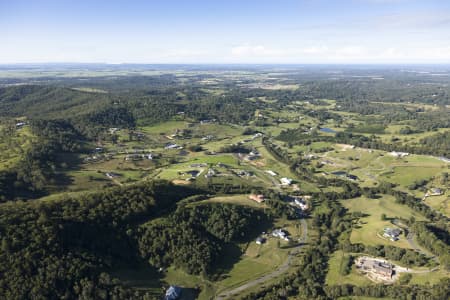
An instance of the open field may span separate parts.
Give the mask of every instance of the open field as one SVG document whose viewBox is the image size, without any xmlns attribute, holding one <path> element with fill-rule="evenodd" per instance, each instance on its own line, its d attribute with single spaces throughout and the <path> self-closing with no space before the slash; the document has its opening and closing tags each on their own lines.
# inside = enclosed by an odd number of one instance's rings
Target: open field
<svg viewBox="0 0 450 300">
<path fill-rule="evenodd" d="M 358 211 L 368 215 L 360 219 L 358 223 L 354 225 L 350 239 L 352 243 L 362 243 L 368 245 L 376 245 L 378 244 L 391 245 L 404 248 L 411 248 L 405 238 L 404 234 L 401 235 L 399 241 L 393 242 L 381 236 L 384 228 L 387 227 L 395 227 L 389 220 L 381 221 L 381 215 L 385 214 L 388 219 L 398 217 L 408 219 L 413 216 L 414 216 L 416 220 L 424 220 L 424 217 L 413 211 L 411 209 L 404 205 L 397 204 L 392 196 L 384 195 L 379 199 L 370 199 L 363 197 L 347 200 L 342 200 L 341 203 L 351 212 Z"/>
<path fill-rule="evenodd" d="M 328 272 L 326 278 L 326 284 L 331 285 L 335 285 L 350 284 L 358 286 L 365 286 L 371 284 L 372 282 L 364 276 L 358 274 L 354 265 L 353 264 L 352 269 L 348 275 L 341 275 L 340 272 L 341 262 L 344 255 L 348 255 L 350 254 L 345 254 L 340 250 L 336 250 L 332 255 L 328 263 Z"/>
</svg>

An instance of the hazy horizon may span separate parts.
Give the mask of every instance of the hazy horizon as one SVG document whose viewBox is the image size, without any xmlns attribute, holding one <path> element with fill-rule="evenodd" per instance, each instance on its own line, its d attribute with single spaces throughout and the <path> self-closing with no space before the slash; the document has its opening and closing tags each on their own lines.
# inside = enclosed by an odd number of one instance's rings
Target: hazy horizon
<svg viewBox="0 0 450 300">
<path fill-rule="evenodd" d="M 114 0 L 110 1 L 69 1 L 39 0 L 31 2 L 24 0 L 10 1 L 0 0 L 0 23 L 1 33 L 0 64 L 47 64 L 51 63 L 118 64 L 214 64 L 327 65 L 394 65 L 428 65 L 450 63 L 450 2 L 437 0 L 424 1 L 414 0 L 354 0 L 332 1 L 323 0 L 243 1 L 231 0 L 226 2 L 198 0 L 188 2 L 179 0 L 165 1 Z"/>
</svg>

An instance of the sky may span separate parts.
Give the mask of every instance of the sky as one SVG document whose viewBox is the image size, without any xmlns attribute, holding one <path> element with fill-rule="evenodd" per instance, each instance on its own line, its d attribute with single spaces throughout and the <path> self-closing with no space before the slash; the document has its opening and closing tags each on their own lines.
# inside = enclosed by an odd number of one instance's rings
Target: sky
<svg viewBox="0 0 450 300">
<path fill-rule="evenodd" d="M 371 63 L 375 64 L 432 63 L 450 63 L 450 0 L 215 0 L 40 0 L 0 0 L 0 64 L 19 63 L 73 62 L 80 63 L 185 63 L 282 64 L 314 64 L 343 63 L 348 64 Z"/>
</svg>

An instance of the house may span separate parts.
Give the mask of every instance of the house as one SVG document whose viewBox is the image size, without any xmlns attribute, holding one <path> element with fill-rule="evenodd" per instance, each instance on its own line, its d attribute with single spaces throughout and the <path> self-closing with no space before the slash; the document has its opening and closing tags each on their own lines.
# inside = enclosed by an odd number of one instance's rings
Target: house
<svg viewBox="0 0 450 300">
<path fill-rule="evenodd" d="M 256 242 L 256 244 L 260 245 L 264 243 L 265 243 L 266 239 L 262 237 L 258 237 L 255 242 Z"/>
<path fill-rule="evenodd" d="M 205 178 L 210 178 L 216 175 L 216 171 L 215 170 L 210 168 L 207 173 L 206 175 L 205 173 Z"/>
<path fill-rule="evenodd" d="M 167 290 L 165 294 L 165 300 L 175 300 L 179 298 L 181 294 L 182 290 L 180 287 L 176 286 L 170 286 Z"/>
<path fill-rule="evenodd" d="M 111 179 L 115 178 L 120 176 L 121 175 L 112 172 L 109 172 L 105 173 L 106 176 Z"/>
<path fill-rule="evenodd" d="M 384 229 L 384 231 L 383 236 L 388 238 L 392 241 L 396 241 L 399 240 L 399 237 L 402 231 L 400 229 L 396 228 L 388 228 L 388 227 Z"/>
<path fill-rule="evenodd" d="M 259 133 L 254 134 L 252 138 L 252 139 L 256 139 L 257 138 L 262 137 L 262 133 L 257 132 Z"/>
<path fill-rule="evenodd" d="M 430 190 L 428 194 L 431 196 L 438 196 L 443 194 L 443 191 L 439 188 L 434 188 L 430 189 Z"/>
<path fill-rule="evenodd" d="M 16 124 L 16 128 L 19 129 L 26 125 L 26 123 L 24 122 L 17 122 Z"/>
<path fill-rule="evenodd" d="M 372 271 L 376 274 L 380 275 L 384 277 L 391 278 L 393 274 L 393 268 L 391 264 L 387 263 L 380 262 L 378 261 L 373 262 Z"/>
<path fill-rule="evenodd" d="M 252 161 L 253 160 L 260 158 L 261 156 L 259 152 L 255 150 L 251 151 L 246 157 L 246 160 Z"/>
<path fill-rule="evenodd" d="M 249 171 L 243 170 L 239 170 L 235 172 L 237 173 L 236 174 L 241 177 L 245 177 L 246 175 L 246 177 L 253 176 L 253 173 Z"/>
<path fill-rule="evenodd" d="M 292 179 L 291 179 L 284 177 L 280 179 L 281 185 L 283 185 L 287 186 L 292 184 Z"/>
<path fill-rule="evenodd" d="M 121 129 L 117 128 L 109 128 L 109 132 L 110 134 L 114 134 Z"/>
<path fill-rule="evenodd" d="M 264 200 L 264 195 L 260 194 L 251 194 L 250 196 L 249 194 L 249 199 L 250 199 L 259 203 L 260 203 L 264 202 L 265 198 Z"/>
<path fill-rule="evenodd" d="M 309 208 L 308 204 L 305 199 L 304 197 L 298 196 L 292 196 L 294 197 L 290 197 L 294 200 L 293 204 L 298 207 L 303 211 L 307 210 Z"/>
<path fill-rule="evenodd" d="M 281 239 L 285 239 L 283 240 L 289 241 L 289 238 L 287 232 L 282 229 L 276 229 L 272 232 L 272 236 L 277 237 Z"/>
<path fill-rule="evenodd" d="M 274 176 L 279 175 L 277 173 L 271 170 L 268 170 L 265 172 L 272 176 Z"/>
<path fill-rule="evenodd" d="M 200 124 L 204 125 L 205 124 L 210 124 L 215 122 L 217 120 L 215 119 L 204 119 L 206 120 L 202 120 L 201 119 Z"/>
<path fill-rule="evenodd" d="M 190 171 L 186 171 L 185 173 L 190 175 L 190 176 L 195 178 L 196 177 L 200 174 L 200 171 L 196 170 L 188 170 Z"/>
<path fill-rule="evenodd" d="M 355 181 L 359 179 L 358 178 L 356 175 L 349 174 L 348 173 L 346 177 L 351 180 Z"/>
<path fill-rule="evenodd" d="M 208 135 L 204 137 L 201 139 L 204 141 L 209 141 L 213 139 L 215 137 L 212 135 Z"/>
<path fill-rule="evenodd" d="M 201 168 L 206 167 L 209 165 L 206 163 L 194 163 L 189 166 L 195 168 Z"/>
<path fill-rule="evenodd" d="M 317 158 L 316 157 L 316 155 L 312 154 L 308 154 L 304 156 L 305 159 L 309 159 L 309 160 Z"/>
<path fill-rule="evenodd" d="M 405 152 L 401 152 L 393 151 L 388 154 L 390 155 L 397 158 L 401 158 L 405 157 L 409 155 L 409 153 Z"/>
<path fill-rule="evenodd" d="M 128 161 L 137 161 L 142 159 L 143 157 L 142 155 L 138 154 L 128 154 L 130 155 L 126 155 L 125 160 Z"/>
<path fill-rule="evenodd" d="M 94 149 L 94 153 L 98 153 L 103 152 L 104 149 L 101 147 L 97 147 Z"/>
<path fill-rule="evenodd" d="M 174 143 L 170 143 L 166 144 L 165 148 L 166 150 L 175 149 L 182 149 L 182 147 Z"/>
<path fill-rule="evenodd" d="M 218 162 L 216 166 L 218 167 L 225 168 L 229 168 L 229 166 L 220 162 L 219 163 Z"/>
</svg>

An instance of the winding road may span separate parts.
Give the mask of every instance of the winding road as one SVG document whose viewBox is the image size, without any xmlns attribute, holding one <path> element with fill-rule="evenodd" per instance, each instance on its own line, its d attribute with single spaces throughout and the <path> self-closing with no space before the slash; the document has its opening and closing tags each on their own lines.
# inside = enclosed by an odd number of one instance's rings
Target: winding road
<svg viewBox="0 0 450 300">
<path fill-rule="evenodd" d="M 306 243 L 308 234 L 308 230 L 307 223 L 305 219 L 301 219 L 302 229 L 303 229 L 302 236 L 299 241 L 299 244 L 290 251 L 287 259 L 281 266 L 272 272 L 250 281 L 246 282 L 246 283 L 232 289 L 224 291 L 217 295 L 215 299 L 219 300 L 222 299 L 226 299 L 234 295 L 237 295 L 247 289 L 277 277 L 283 274 L 288 270 L 291 263 L 292 258 L 299 253 L 300 249 Z"/>
<path fill-rule="evenodd" d="M 426 252 L 415 243 L 414 238 L 414 234 L 410 229 L 410 228 L 403 224 L 397 219 L 395 219 L 391 222 L 395 225 L 402 228 L 407 231 L 406 239 L 411 248 L 412 248 L 416 251 L 432 259 L 436 262 L 439 263 L 439 258 L 433 255 L 431 257 L 430 254 Z"/>
</svg>

